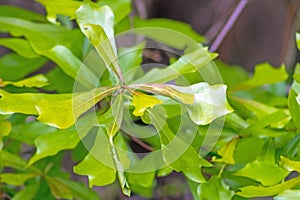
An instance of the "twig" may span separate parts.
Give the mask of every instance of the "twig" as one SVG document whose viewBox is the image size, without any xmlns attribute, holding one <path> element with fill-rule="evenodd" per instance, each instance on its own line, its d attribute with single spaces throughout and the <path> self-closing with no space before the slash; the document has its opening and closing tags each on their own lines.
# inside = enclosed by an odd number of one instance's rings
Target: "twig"
<svg viewBox="0 0 300 200">
<path fill-rule="evenodd" d="M 140 139 L 131 135 L 125 131 L 121 129 L 121 131 L 130 137 L 130 139 L 145 149 L 152 152 L 153 150 L 154 152 L 154 148 L 144 142 Z"/>
<path fill-rule="evenodd" d="M 217 37 L 212 44 L 210 48 L 210 51 L 213 52 L 217 50 L 232 27 L 244 9 L 248 3 L 248 0 L 241 0 L 229 18 L 222 29 L 220 33 Z"/>
</svg>

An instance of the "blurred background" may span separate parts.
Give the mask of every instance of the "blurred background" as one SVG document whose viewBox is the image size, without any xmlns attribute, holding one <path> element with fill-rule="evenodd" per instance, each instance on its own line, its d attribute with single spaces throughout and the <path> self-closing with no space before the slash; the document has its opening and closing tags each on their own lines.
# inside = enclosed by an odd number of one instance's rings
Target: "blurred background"
<svg viewBox="0 0 300 200">
<path fill-rule="evenodd" d="M 296 48 L 295 43 L 295 31 L 299 30 L 300 25 L 299 16 L 299 10 L 300 0 L 208 0 L 174 0 L 170 1 L 162 0 L 133 0 L 134 14 L 138 15 L 142 18 L 169 18 L 174 19 L 188 23 L 198 32 L 206 37 L 207 43 L 210 47 L 211 51 L 216 51 L 220 54 L 220 58 L 228 64 L 240 65 L 252 71 L 255 64 L 263 62 L 268 62 L 275 66 L 285 63 L 290 69 L 299 59 L 299 53 Z M 0 4 L 5 4 L 14 5 L 45 14 L 44 8 L 38 3 L 33 0 L 0 0 Z M 4 53 L 6 49 L 0 48 L 0 54 Z"/>
<path fill-rule="evenodd" d="M 300 16 L 299 12 L 300 4 L 300 0 L 198 0 L 133 0 L 133 14 L 139 16 L 144 19 L 151 18 L 170 18 L 188 23 L 199 33 L 206 37 L 206 43 L 212 51 L 218 52 L 220 57 L 225 63 L 242 66 L 248 70 L 253 71 L 255 65 L 262 62 L 268 62 L 275 66 L 286 64 L 288 68 L 292 69 L 296 62 L 300 61 L 295 39 L 295 32 L 299 30 L 300 26 Z M 155 191 L 153 199 L 163 199 L 163 196 L 168 196 L 164 199 L 192 199 L 191 195 L 188 191 L 186 184 L 182 184 L 184 178 L 177 173 L 167 177 L 158 179 L 158 185 Z M 0 5 L 13 5 L 37 12 L 42 14 L 46 14 L 43 6 L 33 0 L 0 0 Z M 107 187 L 95 188 L 95 190 L 101 193 L 102 199 L 126 199 L 119 190 L 119 186 L 117 185 Z M 68 156 L 65 160 L 65 170 L 72 172 L 73 162 Z M 6 54 L 8 50 L 0 46 L 0 55 Z M 86 180 L 85 177 L 77 176 L 73 174 L 75 180 Z M 142 199 L 144 198 L 134 196 L 129 199 Z M 8 37 L 4 34 L 0 34 L 0 37 Z"/>
</svg>

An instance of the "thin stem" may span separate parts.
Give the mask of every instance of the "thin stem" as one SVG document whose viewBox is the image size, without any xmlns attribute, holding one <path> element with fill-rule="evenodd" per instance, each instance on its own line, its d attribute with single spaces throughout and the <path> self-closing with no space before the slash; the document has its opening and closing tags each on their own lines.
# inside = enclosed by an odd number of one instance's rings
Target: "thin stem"
<svg viewBox="0 0 300 200">
<path fill-rule="evenodd" d="M 136 137 L 133 136 L 124 130 L 122 129 L 120 129 L 123 133 L 130 137 L 130 139 L 145 149 L 152 152 L 153 150 L 154 152 L 154 148 L 144 142 L 140 139 Z"/>
<path fill-rule="evenodd" d="M 244 9 L 248 3 L 248 0 L 241 0 L 233 12 L 228 20 L 225 24 L 223 28 L 220 33 L 217 37 L 212 44 L 210 48 L 210 51 L 213 52 L 217 50 L 232 27 Z"/>
</svg>

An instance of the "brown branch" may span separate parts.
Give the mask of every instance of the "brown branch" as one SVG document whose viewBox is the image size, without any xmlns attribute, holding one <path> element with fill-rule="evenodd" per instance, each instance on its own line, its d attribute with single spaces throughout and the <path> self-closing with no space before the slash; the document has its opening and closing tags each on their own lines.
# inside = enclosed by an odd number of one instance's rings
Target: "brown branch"
<svg viewBox="0 0 300 200">
<path fill-rule="evenodd" d="M 136 137 L 133 136 L 125 131 L 121 129 L 121 131 L 130 137 L 130 139 L 140 146 L 147 150 L 152 152 L 153 150 L 154 152 L 154 148 L 144 142 L 140 139 Z"/>
</svg>

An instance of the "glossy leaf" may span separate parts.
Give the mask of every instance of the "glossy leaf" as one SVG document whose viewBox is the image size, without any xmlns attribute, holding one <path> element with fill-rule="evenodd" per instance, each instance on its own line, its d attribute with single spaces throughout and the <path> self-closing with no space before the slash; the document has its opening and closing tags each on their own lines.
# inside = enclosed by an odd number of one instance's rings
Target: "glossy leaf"
<svg viewBox="0 0 300 200">
<path fill-rule="evenodd" d="M 110 7 L 106 6 L 101 7 L 89 1 L 85 1 L 76 12 L 77 23 L 78 23 L 82 31 L 90 41 L 96 49 L 108 68 L 113 71 L 118 78 L 122 78 L 122 74 L 117 58 L 117 52 L 114 37 L 114 32 L 113 28 L 114 24 L 114 15 Z"/>
<path fill-rule="evenodd" d="M 35 53 L 31 46 L 29 42 L 23 39 L 15 38 L 1 38 L 0 41 L 0 46 L 3 46 L 12 50 L 18 54 L 26 58 L 35 58 L 39 57 L 39 55 Z"/>
<path fill-rule="evenodd" d="M 159 109 L 155 109 L 148 110 L 151 120 L 151 122 L 155 127 L 159 133 L 161 142 L 161 146 L 163 155 L 163 160 L 176 171 L 181 172 L 188 178 L 193 181 L 198 183 L 205 182 L 205 180 L 201 172 L 201 166 L 211 167 L 211 164 L 200 156 L 196 150 L 180 138 L 175 135 L 171 130 L 167 123 L 164 123 L 164 117 L 162 113 Z"/>
<path fill-rule="evenodd" d="M 116 171 L 111 155 L 111 151 L 108 143 L 109 143 L 108 139 L 105 135 L 103 131 L 99 131 L 95 139 L 95 141 L 94 145 L 91 149 L 89 154 L 84 158 L 84 160 L 74 167 L 74 172 L 81 175 L 87 175 L 89 179 L 89 186 L 91 187 L 95 185 L 96 186 L 102 186 L 110 184 L 114 182 L 116 178 Z"/>
<path fill-rule="evenodd" d="M 126 17 L 130 14 L 132 5 L 130 0 L 102 0 L 97 2 L 97 4 L 101 6 L 107 5 L 112 9 L 115 16 L 114 21 L 115 24 L 119 23 L 122 19 Z"/>
<path fill-rule="evenodd" d="M 36 138 L 35 142 L 35 146 L 37 147 L 36 153 L 33 155 L 29 161 L 28 165 L 31 165 L 37 161 L 48 156 L 56 155 L 59 151 L 68 149 L 72 149 L 76 147 L 80 139 L 77 132 L 75 128 L 74 129 L 73 127 L 65 130 L 60 130 L 55 132 L 40 136 L 41 137 Z"/>
<path fill-rule="evenodd" d="M 294 161 L 287 158 L 283 156 L 280 156 L 280 166 L 281 166 L 287 170 L 290 171 L 295 171 L 300 172 L 300 161 Z"/>
<path fill-rule="evenodd" d="M 12 131 L 10 135 L 10 137 L 21 142 L 23 142 L 32 146 L 34 146 L 34 140 L 38 137 L 42 135 L 48 134 L 56 131 L 56 128 L 41 123 L 37 121 L 33 121 L 35 122 L 32 122 L 24 124 L 18 124 L 13 126 Z"/>
<path fill-rule="evenodd" d="M 289 173 L 289 172 L 276 165 L 262 162 L 254 161 L 255 162 L 248 163 L 245 167 L 234 173 L 234 175 L 243 176 L 256 180 L 262 183 L 263 185 L 268 186 L 274 185 L 278 183 L 284 179 Z"/>
<path fill-rule="evenodd" d="M 199 69 L 205 66 L 213 60 L 216 56 L 216 54 L 211 54 L 205 49 L 200 47 L 194 51 L 182 56 L 178 60 L 167 67 L 162 69 L 156 68 L 152 69 L 143 76 L 133 82 L 134 84 L 141 83 L 165 83 L 176 79 L 181 75 L 183 75 L 189 73 L 198 73 Z"/>
<path fill-rule="evenodd" d="M 0 113 L 4 114 L 21 113 L 25 114 L 38 115 L 38 120 L 46 124 L 61 128 L 67 128 L 73 125 L 78 117 L 104 98 L 105 97 L 113 92 L 114 88 L 98 88 L 84 93 L 70 94 L 39 94 L 33 93 L 13 94 L 5 92 L 4 90 L 0 90 Z M 21 100 L 22 104 L 19 103 Z"/>
<path fill-rule="evenodd" d="M 241 138 L 238 142 L 236 146 L 236 149 L 234 154 L 234 158 L 235 162 L 240 164 L 243 163 L 248 163 L 254 161 L 260 153 L 262 149 L 265 142 L 264 140 L 259 138 L 253 137 L 250 137 L 246 138 Z M 256 146 L 255 147 L 255 148 L 252 147 Z M 248 150 L 251 149 L 251 151 Z"/>
<path fill-rule="evenodd" d="M 296 199 L 300 198 L 300 191 L 297 189 L 288 189 L 290 190 L 286 190 L 278 195 L 274 197 L 274 200 L 285 200 Z"/>
<path fill-rule="evenodd" d="M 204 82 L 196 84 L 187 87 L 183 87 L 173 86 L 177 90 L 184 93 L 193 94 L 195 97 L 193 105 L 187 105 L 188 112 L 193 122 L 198 125 L 204 125 L 208 124 L 217 118 L 225 115 L 233 111 L 233 110 L 228 103 L 226 97 L 226 85 L 215 85 L 211 86 Z"/>
<path fill-rule="evenodd" d="M 284 66 L 281 66 L 281 67 L 277 69 L 266 63 L 262 63 L 264 64 L 257 65 L 255 68 L 254 76 L 250 79 L 243 83 L 239 85 L 235 88 L 233 89 L 234 91 L 241 90 L 247 90 L 252 88 L 261 86 L 265 84 L 270 84 L 286 80 L 288 76 L 287 74 Z"/>
<path fill-rule="evenodd" d="M 135 92 L 133 96 L 132 106 L 133 105 L 135 106 L 135 110 L 133 112 L 134 115 L 137 116 L 143 116 L 147 108 L 151 108 L 156 105 L 161 104 L 162 104 L 162 101 L 153 96 L 152 96 L 137 92 Z"/>
<path fill-rule="evenodd" d="M 81 2 L 70 0 L 37 0 L 37 1 L 45 6 L 47 13 L 47 18 L 50 22 L 55 23 L 56 23 L 56 19 L 58 14 L 69 16 L 72 19 L 76 18 L 75 17 L 75 11 L 80 7 L 81 3 Z"/>
<path fill-rule="evenodd" d="M 89 119 L 89 116 L 84 117 L 86 118 L 82 118 L 78 123 L 77 121 L 76 127 L 72 127 L 68 129 L 64 130 L 59 130 L 48 134 L 42 135 L 36 138 L 34 142 L 37 149 L 35 154 L 33 155 L 29 161 L 27 166 L 31 165 L 37 161 L 41 159 L 46 157 L 55 155 L 62 150 L 73 149 L 76 147 L 80 140 L 80 137 L 84 137 L 89 132 L 92 127 L 90 125 L 91 119 Z M 79 134 L 80 132 L 80 136 L 79 138 Z"/>
<path fill-rule="evenodd" d="M 44 75 L 40 74 L 33 76 L 29 78 L 24 79 L 16 82 L 6 81 L 1 81 L 0 79 L 0 87 L 3 87 L 7 85 L 13 85 L 17 87 L 34 87 L 41 88 L 49 84 L 47 79 Z"/>
<path fill-rule="evenodd" d="M 234 156 L 234 152 L 236 148 L 236 145 L 239 140 L 237 137 L 236 137 L 231 140 L 231 141 L 226 144 L 219 150 L 218 151 L 218 155 L 222 156 L 222 158 L 218 159 L 213 159 L 214 162 L 223 162 L 227 164 L 235 164 Z"/>
<path fill-rule="evenodd" d="M 211 199 L 220 200 L 229 200 L 233 198 L 234 192 L 230 190 L 229 186 L 220 178 L 216 176 L 214 176 L 206 183 L 201 183 L 199 187 L 198 188 L 198 195 L 199 195 L 201 200 Z"/>
<path fill-rule="evenodd" d="M 69 49 L 62 45 L 57 45 L 52 48 L 44 50 L 39 49 L 35 48 L 35 52 L 36 51 L 40 54 L 45 56 L 57 63 L 64 72 L 75 79 L 83 85 L 89 88 L 93 87 L 94 86 L 98 83 L 98 79 L 92 71 L 86 67 L 84 63 L 77 58 Z"/>
<path fill-rule="evenodd" d="M 67 74 L 75 79 L 76 78 L 82 84 L 89 87 L 94 86 L 98 80 L 90 69 L 83 65 L 76 55 L 80 53 L 80 50 L 78 51 L 80 44 L 78 41 L 82 40 L 82 36 L 78 30 L 68 30 L 63 27 L 47 24 L 41 24 L 35 23 L 20 19 L 4 17 L 0 17 L 0 26 L 1 24 L 0 32 L 10 32 L 14 36 L 19 37 L 24 35 L 30 43 L 35 52 L 39 54 L 49 58 L 58 64 L 64 71 Z M 77 78 L 77 72 L 80 70 L 79 76 Z"/>
<path fill-rule="evenodd" d="M 248 186 L 241 188 L 240 187 L 240 192 L 237 192 L 236 194 L 241 196 L 249 198 L 254 197 L 262 197 L 273 196 L 278 194 L 288 189 L 290 189 L 294 187 L 300 183 L 300 177 L 296 177 L 282 183 L 272 186 L 267 187 L 257 186 Z"/>
</svg>

